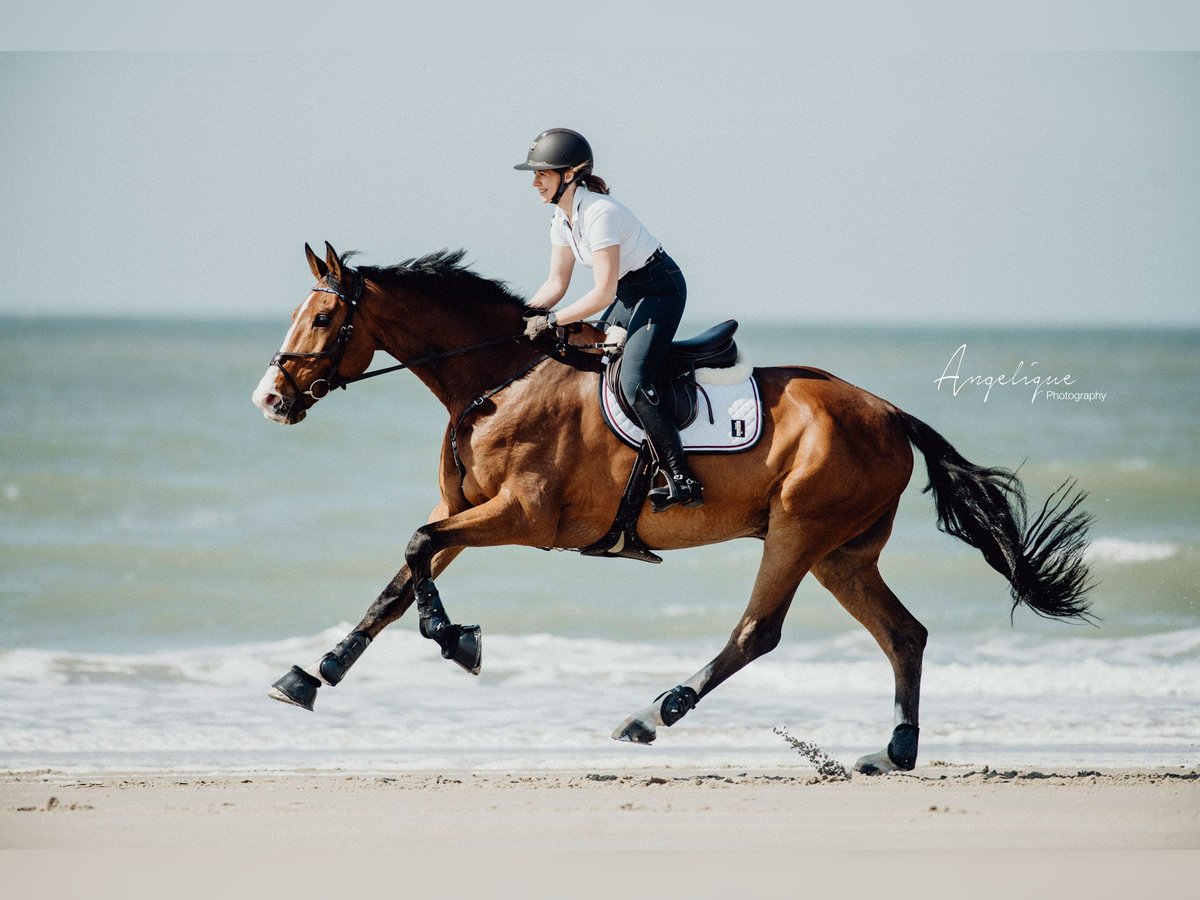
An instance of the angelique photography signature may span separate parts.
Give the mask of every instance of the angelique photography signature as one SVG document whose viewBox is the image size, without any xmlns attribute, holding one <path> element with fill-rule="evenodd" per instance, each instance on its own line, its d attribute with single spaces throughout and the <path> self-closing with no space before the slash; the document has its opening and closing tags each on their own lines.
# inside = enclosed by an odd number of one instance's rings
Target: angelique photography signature
<svg viewBox="0 0 1200 900">
<path fill-rule="evenodd" d="M 1105 401 L 1106 392 L 1069 390 L 1075 383 L 1075 376 L 1069 373 L 1055 374 L 1042 374 L 1033 370 L 1040 364 L 1036 361 L 1029 362 L 1027 370 L 1025 360 L 1020 360 L 1011 373 L 962 375 L 962 371 L 968 346 L 964 343 L 955 350 L 946 365 L 941 376 L 933 380 L 939 393 L 945 385 L 956 398 L 967 386 L 984 387 L 983 402 L 987 402 L 994 387 L 1018 387 L 1031 388 L 1030 403 L 1034 403 L 1041 396 L 1048 400 L 1079 402 Z"/>
</svg>

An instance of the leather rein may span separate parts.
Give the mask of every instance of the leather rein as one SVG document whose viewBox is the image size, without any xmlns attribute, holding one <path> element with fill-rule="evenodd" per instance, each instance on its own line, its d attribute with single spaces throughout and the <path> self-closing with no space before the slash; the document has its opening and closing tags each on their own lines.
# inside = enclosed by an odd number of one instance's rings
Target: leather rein
<svg viewBox="0 0 1200 900">
<path fill-rule="evenodd" d="M 315 286 L 312 291 L 332 294 L 347 305 L 346 320 L 339 329 L 333 346 L 323 351 L 301 352 L 280 350 L 274 354 L 269 365 L 278 368 L 294 391 L 293 396 L 285 400 L 281 412 L 290 419 L 295 405 L 302 395 L 318 400 L 339 388 L 344 390 L 348 385 L 381 375 L 438 361 L 511 341 L 519 343 L 523 335 L 506 336 L 451 350 L 432 353 L 416 359 L 349 377 L 343 377 L 340 372 L 340 364 L 354 332 L 354 318 L 363 295 L 364 279 L 358 277 L 353 293 L 348 294 L 334 288 Z M 289 360 L 311 360 L 330 359 L 330 370 L 325 377 L 314 380 L 307 390 L 302 389 L 296 379 L 286 367 L 285 362 Z"/>
</svg>

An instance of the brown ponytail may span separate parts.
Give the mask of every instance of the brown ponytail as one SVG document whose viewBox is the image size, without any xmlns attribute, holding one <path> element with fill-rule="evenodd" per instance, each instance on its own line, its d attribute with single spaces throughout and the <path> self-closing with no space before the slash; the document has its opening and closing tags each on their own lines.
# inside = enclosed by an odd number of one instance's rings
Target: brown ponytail
<svg viewBox="0 0 1200 900">
<path fill-rule="evenodd" d="M 582 177 L 581 182 L 592 192 L 607 195 L 610 191 L 604 179 L 592 174 L 588 174 Z"/>
</svg>

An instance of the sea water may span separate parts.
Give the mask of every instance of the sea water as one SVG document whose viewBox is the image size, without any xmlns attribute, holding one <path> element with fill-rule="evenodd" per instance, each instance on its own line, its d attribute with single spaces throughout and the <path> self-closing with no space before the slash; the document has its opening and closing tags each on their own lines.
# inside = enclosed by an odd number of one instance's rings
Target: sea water
<svg viewBox="0 0 1200 900">
<path fill-rule="evenodd" d="M 628 715 L 714 657 L 744 608 L 762 548 L 753 539 L 667 555 L 663 566 L 520 548 L 466 550 L 438 581 L 452 619 L 484 627 L 483 672 L 476 679 L 444 660 L 408 616 L 384 631 L 338 688 L 322 688 L 314 713 L 270 701 L 265 690 L 294 663 L 310 664 L 347 633 L 403 562 L 403 549 L 436 501 L 436 470 L 447 413 L 412 375 L 399 372 L 326 397 L 297 427 L 269 424 L 248 400 L 288 324 L 281 321 L 4 320 L 0 333 L 0 769 L 85 771 L 147 769 L 403 770 L 448 767 L 491 769 L 672 766 L 807 767 L 772 728 L 779 724 L 846 762 L 885 745 L 892 726 L 892 672 L 872 640 L 812 578 L 801 585 L 778 649 L 735 676 L 649 748 L 612 742 L 608 734 Z M 1019 468 L 1034 506 L 1071 477 L 1089 492 L 1096 626 L 1048 621 L 1011 606 L 1006 584 L 973 549 L 937 531 L 920 458 L 880 566 L 891 587 L 930 631 L 922 695 L 922 761 L 1071 768 L 1197 764 L 1200 750 L 1200 331 L 759 326 L 742 328 L 740 344 L 756 365 L 807 364 L 830 370 L 926 420 L 974 463 Z"/>
</svg>

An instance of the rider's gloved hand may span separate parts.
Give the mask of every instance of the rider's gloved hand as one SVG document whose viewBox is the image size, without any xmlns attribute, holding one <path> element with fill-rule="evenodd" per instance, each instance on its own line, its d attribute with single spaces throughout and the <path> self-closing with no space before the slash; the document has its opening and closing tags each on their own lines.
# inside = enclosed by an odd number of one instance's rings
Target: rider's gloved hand
<svg viewBox="0 0 1200 900">
<path fill-rule="evenodd" d="M 532 340 L 536 338 L 557 324 L 554 312 L 552 312 L 547 315 L 536 315 L 529 317 L 526 321 L 525 336 Z"/>
</svg>

